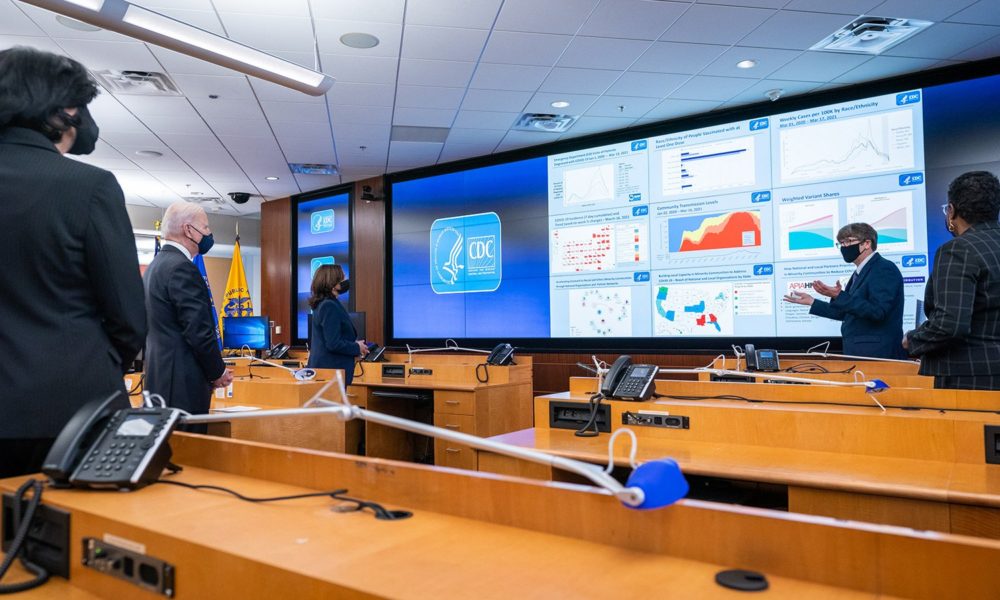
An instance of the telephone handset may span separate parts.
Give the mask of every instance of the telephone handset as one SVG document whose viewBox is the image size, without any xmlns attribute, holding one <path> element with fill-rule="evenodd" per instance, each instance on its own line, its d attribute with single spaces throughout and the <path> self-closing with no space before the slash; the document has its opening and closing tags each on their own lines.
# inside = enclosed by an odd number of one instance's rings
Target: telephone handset
<svg viewBox="0 0 1000 600">
<path fill-rule="evenodd" d="M 180 419 L 180 412 L 170 408 L 130 408 L 127 400 L 119 391 L 109 398 L 88 403 L 75 414 L 61 432 L 43 464 L 42 471 L 51 478 L 54 486 L 126 489 L 137 489 L 156 481 L 170 460 L 171 452 L 167 440 Z"/>
<path fill-rule="evenodd" d="M 493 366 L 505 366 L 513 363 L 514 353 L 514 347 L 508 343 L 501 343 L 494 347 L 493 349 L 486 359 L 486 364 Z"/>
<path fill-rule="evenodd" d="M 280 343 L 276 343 L 270 350 L 268 354 L 268 358 L 275 359 L 283 359 L 287 357 L 290 350 L 290 346 L 286 344 Z"/>
<path fill-rule="evenodd" d="M 657 365 L 641 364 L 632 364 L 630 355 L 624 355 L 616 359 L 605 376 L 600 390 L 602 397 L 633 401 L 644 401 L 652 396 L 655 390 L 654 381 L 659 369 Z"/>
<path fill-rule="evenodd" d="M 385 352 L 385 347 L 379 345 L 374 343 L 369 343 L 368 346 L 369 353 L 363 358 L 363 362 L 380 362 Z"/>
<path fill-rule="evenodd" d="M 746 362 L 748 371 L 764 371 L 775 372 L 780 371 L 780 368 L 777 350 L 769 349 L 756 350 L 754 345 L 748 343 L 745 347 Z"/>
</svg>

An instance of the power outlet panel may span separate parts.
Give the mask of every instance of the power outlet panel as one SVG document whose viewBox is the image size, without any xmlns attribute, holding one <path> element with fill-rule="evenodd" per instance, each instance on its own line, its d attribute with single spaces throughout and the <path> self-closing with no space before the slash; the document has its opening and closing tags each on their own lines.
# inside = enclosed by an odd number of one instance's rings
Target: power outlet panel
<svg viewBox="0 0 1000 600">
<path fill-rule="evenodd" d="M 129 582 L 143 589 L 171 598 L 175 595 L 175 570 L 172 565 L 162 560 L 124 548 L 110 544 L 97 538 L 87 537 L 83 539 L 83 562 L 84 566 Z"/>
<path fill-rule="evenodd" d="M 1000 425 L 985 425 L 985 459 L 987 464 L 1000 464 Z"/>
<path fill-rule="evenodd" d="M 676 415 L 672 415 L 668 413 L 655 411 L 634 411 L 636 412 L 625 411 L 622 415 L 622 425 L 633 426 L 641 426 L 656 427 L 674 429 L 690 429 L 690 418 L 686 416 Z"/>
</svg>

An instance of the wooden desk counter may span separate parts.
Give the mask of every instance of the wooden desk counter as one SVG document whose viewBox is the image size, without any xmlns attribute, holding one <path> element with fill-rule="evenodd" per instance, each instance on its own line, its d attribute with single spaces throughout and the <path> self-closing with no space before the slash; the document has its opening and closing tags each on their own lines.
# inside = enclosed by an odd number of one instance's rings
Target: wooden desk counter
<svg viewBox="0 0 1000 600">
<path fill-rule="evenodd" d="M 156 485 L 129 494 L 46 489 L 44 503 L 71 511 L 71 586 L 105 598 L 157 597 L 81 564 L 82 538 L 112 535 L 144 545 L 147 554 L 175 565 L 176 598 L 555 598 L 737 598 L 739 593 L 718 588 L 713 581 L 716 571 L 737 566 L 764 571 L 770 581 L 769 598 L 984 598 L 1000 589 L 1000 543 L 957 536 L 925 533 L 694 501 L 654 511 L 633 511 L 589 487 L 539 482 L 386 461 L 354 458 L 183 434 L 174 437 L 175 457 L 186 469 L 175 478 L 190 483 L 222 485 L 256 497 L 347 487 L 350 495 L 415 512 L 412 519 L 393 522 L 377 521 L 368 512 L 335 513 L 330 500 L 314 498 L 262 505 L 242 502 L 222 493 Z M 34 597 L 68 597 L 56 588 L 41 588 Z M 0 489 L 13 490 L 23 477 L 0 481 Z"/>
</svg>

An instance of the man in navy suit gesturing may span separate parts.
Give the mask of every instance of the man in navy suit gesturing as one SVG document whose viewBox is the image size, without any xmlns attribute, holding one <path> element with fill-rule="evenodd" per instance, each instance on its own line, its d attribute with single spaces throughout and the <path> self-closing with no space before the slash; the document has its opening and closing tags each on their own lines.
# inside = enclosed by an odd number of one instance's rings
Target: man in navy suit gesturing
<svg viewBox="0 0 1000 600">
<path fill-rule="evenodd" d="M 816 280 L 812 289 L 829 298 L 830 302 L 816 301 L 812 295 L 794 291 L 784 297 L 785 301 L 808 306 L 811 314 L 841 321 L 844 354 L 877 358 L 904 359 L 908 357 L 899 342 L 904 306 L 904 292 L 902 276 L 895 264 L 877 253 L 877 231 L 866 223 L 852 223 L 841 228 L 837 236 L 839 248 L 845 261 L 854 264 L 857 268 L 844 288 L 838 282 L 833 287 Z"/>
</svg>

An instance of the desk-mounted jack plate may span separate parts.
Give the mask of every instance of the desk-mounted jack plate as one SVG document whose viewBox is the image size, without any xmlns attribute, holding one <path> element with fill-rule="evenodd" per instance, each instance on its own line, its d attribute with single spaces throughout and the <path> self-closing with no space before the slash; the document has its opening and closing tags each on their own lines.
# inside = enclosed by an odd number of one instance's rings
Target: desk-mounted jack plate
<svg viewBox="0 0 1000 600">
<path fill-rule="evenodd" d="M 110 544 L 96 538 L 86 537 L 83 541 L 83 564 L 87 567 L 129 582 L 143 589 L 171 598 L 175 595 L 174 580 L 175 570 L 173 566 L 159 559 Z"/>
<path fill-rule="evenodd" d="M 1000 464 L 1000 425 L 985 425 L 985 459 L 987 464 Z"/>
<path fill-rule="evenodd" d="M 37 508 L 23 547 L 24 556 L 32 562 L 42 567 L 50 573 L 68 579 L 70 575 L 70 513 L 45 504 L 41 504 Z M 7 553 L 16 532 L 14 521 L 15 498 L 13 494 L 4 494 L 2 500 L 3 535 L 2 550 Z"/>
<path fill-rule="evenodd" d="M 690 420 L 688 416 L 672 415 L 667 413 L 655 411 L 638 411 L 634 412 L 626 411 L 622 413 L 622 425 L 631 426 L 646 426 L 676 429 L 690 429 Z"/>
<path fill-rule="evenodd" d="M 382 378 L 405 378 L 406 374 L 405 366 L 402 364 L 382 364 Z"/>
</svg>

